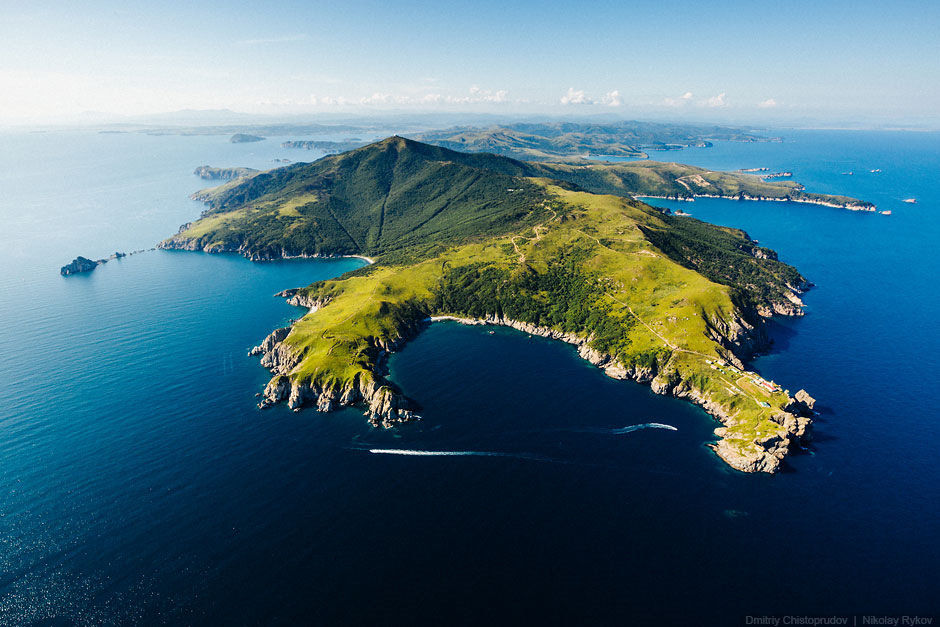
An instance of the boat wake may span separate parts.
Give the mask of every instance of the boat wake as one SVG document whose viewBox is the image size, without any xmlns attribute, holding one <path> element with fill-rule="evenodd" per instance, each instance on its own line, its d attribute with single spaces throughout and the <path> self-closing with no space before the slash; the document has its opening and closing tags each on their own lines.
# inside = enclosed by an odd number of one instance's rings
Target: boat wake
<svg viewBox="0 0 940 627">
<path fill-rule="evenodd" d="M 659 423 L 643 423 L 645 424 L 632 425 L 620 428 L 606 428 L 584 427 L 574 427 L 562 430 L 581 433 L 590 433 L 610 435 L 621 435 L 645 429 L 661 429 L 677 431 L 678 429 L 670 425 Z"/>
<path fill-rule="evenodd" d="M 377 449 L 373 448 L 368 451 L 373 454 L 389 454 L 402 455 L 425 456 L 505 456 L 501 453 L 476 451 L 438 451 L 420 450 L 398 449 Z"/>
<path fill-rule="evenodd" d="M 463 456 L 494 457 L 511 458 L 535 461 L 553 462 L 558 461 L 548 458 L 534 455 L 483 451 L 444 451 L 424 450 L 402 449 L 387 449 L 373 448 L 367 450 L 372 454 L 400 455 L 409 456 Z"/>
</svg>

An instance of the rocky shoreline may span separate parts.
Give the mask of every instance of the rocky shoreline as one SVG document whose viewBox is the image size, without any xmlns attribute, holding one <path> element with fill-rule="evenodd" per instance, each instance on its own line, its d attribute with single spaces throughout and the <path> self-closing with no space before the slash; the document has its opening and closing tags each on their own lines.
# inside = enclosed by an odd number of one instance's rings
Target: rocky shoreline
<svg viewBox="0 0 940 627">
<path fill-rule="evenodd" d="M 364 255 L 350 254 L 327 254 L 311 253 L 289 251 L 283 248 L 278 251 L 271 251 L 259 252 L 251 251 L 247 244 L 236 246 L 225 244 L 204 244 L 199 240 L 176 240 L 171 238 L 157 244 L 157 248 L 163 250 L 180 250 L 202 252 L 211 254 L 226 253 L 233 253 L 238 254 L 252 261 L 272 261 L 286 259 L 328 259 L 355 258 L 362 259 L 371 265 L 375 260 Z M 192 223 L 188 223 L 180 226 L 180 233 L 186 230 Z"/>
<path fill-rule="evenodd" d="M 308 402 L 322 413 L 362 403 L 367 407 L 364 414 L 373 426 L 386 428 L 420 419 L 413 409 L 414 404 L 383 378 L 378 372 L 387 356 L 402 346 L 422 329 L 419 320 L 402 330 L 400 337 L 390 342 L 379 341 L 371 350 L 374 371 L 360 373 L 344 384 L 325 384 L 312 380 L 297 380 L 289 375 L 302 359 L 284 341 L 292 330 L 292 326 L 277 329 L 267 336 L 261 344 L 251 349 L 249 356 L 261 355 L 261 364 L 274 375 L 263 391 L 259 409 L 265 409 L 279 402 L 286 401 L 290 410 L 299 411 Z M 308 308 L 309 314 L 327 305 L 330 301 L 311 299 L 298 289 L 280 291 L 276 296 L 286 298 L 289 304 Z"/>
<path fill-rule="evenodd" d="M 602 370 L 609 377 L 622 380 L 630 379 L 643 384 L 649 384 L 654 393 L 673 396 L 691 401 L 721 422 L 723 426 L 714 430 L 720 440 L 707 446 L 732 467 L 743 472 L 759 472 L 776 473 L 792 446 L 797 446 L 811 438 L 811 415 L 815 401 L 804 389 L 798 392 L 787 407 L 790 411 L 774 415 L 773 420 L 779 424 L 785 432 L 756 442 L 759 449 L 749 453 L 743 452 L 724 439 L 729 427 L 734 425 L 734 419 L 721 405 L 710 400 L 702 391 L 697 389 L 689 382 L 671 376 L 660 368 L 645 368 L 625 365 L 590 347 L 588 338 L 518 321 L 496 318 L 476 319 L 451 316 L 435 316 L 428 319 L 429 322 L 450 321 L 468 325 L 483 325 L 506 326 L 533 335 L 562 341 L 575 345 L 579 356 Z M 750 331 L 745 331 L 744 335 L 750 335 Z"/>
<path fill-rule="evenodd" d="M 412 321 L 392 342 L 380 342 L 372 347 L 372 372 L 358 374 L 353 380 L 341 385 L 292 378 L 290 374 L 302 359 L 285 342 L 293 327 L 276 329 L 262 343 L 251 350 L 250 355 L 261 355 L 261 364 L 274 375 L 264 390 L 260 409 L 285 400 L 295 412 L 308 403 L 323 412 L 361 403 L 366 406 L 365 414 L 373 425 L 389 428 L 397 424 L 418 419 L 411 402 L 380 375 L 381 366 L 389 355 L 415 336 L 428 324 L 441 321 L 452 321 L 469 325 L 507 326 L 532 335 L 563 341 L 575 346 L 579 355 L 615 379 L 630 379 L 650 386 L 655 393 L 686 399 L 700 406 L 723 425 L 714 430 L 719 441 L 707 445 L 726 463 L 739 471 L 775 473 L 789 452 L 811 438 L 812 410 L 815 400 L 802 390 L 792 397 L 785 410 L 775 414 L 770 419 L 779 426 L 776 432 L 742 446 L 728 437 L 737 422 L 725 407 L 709 398 L 708 394 L 666 368 L 670 361 L 650 367 L 623 364 L 589 346 L 590 338 L 514 320 L 495 317 L 477 319 L 446 315 L 439 315 Z M 730 322 L 713 320 L 709 328 L 716 337 L 720 336 L 729 362 L 744 372 L 742 360 L 765 348 L 767 340 L 761 329 L 748 324 L 742 318 Z M 313 313 L 330 302 L 312 299 L 299 288 L 278 293 L 293 305 L 306 307 Z"/>
<path fill-rule="evenodd" d="M 838 204 L 821 200 L 790 198 L 782 198 L 759 196 L 752 196 L 744 193 L 735 196 L 711 194 L 694 194 L 687 196 L 637 195 L 633 199 L 642 201 L 642 199 L 647 198 L 692 202 L 697 198 L 709 198 L 733 200 L 759 201 L 770 202 L 789 202 L 805 204 L 810 204 L 853 211 L 877 212 L 876 205 L 865 202 L 859 204 L 849 203 Z"/>
</svg>

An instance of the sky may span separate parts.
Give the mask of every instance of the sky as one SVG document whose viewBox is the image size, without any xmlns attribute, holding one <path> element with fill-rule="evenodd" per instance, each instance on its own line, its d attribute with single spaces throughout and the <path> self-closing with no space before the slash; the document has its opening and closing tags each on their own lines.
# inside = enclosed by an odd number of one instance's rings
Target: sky
<svg viewBox="0 0 940 627">
<path fill-rule="evenodd" d="M 874 119 L 900 124 L 939 121 L 940 105 L 940 2 L 910 1 L 715 2 L 675 0 L 596 2 L 515 1 L 429 2 L 417 1 L 271 2 L 57 2 L 0 0 L 0 124 L 93 117 L 91 112 L 130 116 L 188 109 L 220 109 L 263 114 L 354 113 L 381 111 L 472 112 L 506 114 L 588 115 L 606 113 L 620 116 L 749 121 Z"/>
</svg>

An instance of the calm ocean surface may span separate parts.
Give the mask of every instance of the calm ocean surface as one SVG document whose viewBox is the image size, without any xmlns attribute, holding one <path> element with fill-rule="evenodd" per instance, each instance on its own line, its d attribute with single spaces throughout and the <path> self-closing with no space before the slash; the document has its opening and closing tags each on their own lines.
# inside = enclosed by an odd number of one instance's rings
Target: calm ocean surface
<svg viewBox="0 0 940 627">
<path fill-rule="evenodd" d="M 686 402 L 654 395 L 645 386 L 609 380 L 565 345 L 511 331 L 436 324 L 391 359 L 391 377 L 423 405 L 423 422 L 389 431 L 371 429 L 357 409 L 325 414 L 254 407 L 268 374 L 246 350 L 300 312 L 272 294 L 359 267 L 353 259 L 251 263 L 237 256 L 149 251 L 103 265 L 88 275 L 60 278 L 58 268 L 79 254 L 95 258 L 152 246 L 202 210 L 186 196 L 206 184 L 190 174 L 197 165 L 273 167 L 275 158 L 314 159 L 318 154 L 278 148 L 281 139 L 231 145 L 226 138 L 77 133 L 0 133 L 0 501 L 0 625 L 451 623 L 478 621 L 529 624 L 745 624 L 745 614 L 940 613 L 940 413 L 936 405 L 940 339 L 937 243 L 940 239 L 940 134 L 781 130 L 784 143 L 733 144 L 653 155 L 722 170 L 752 167 L 790 170 L 810 191 L 842 193 L 873 201 L 891 217 L 807 205 L 709 200 L 654 204 L 684 209 L 700 219 L 745 229 L 816 283 L 804 318 L 773 323 L 776 349 L 753 366 L 791 390 L 806 388 L 822 405 L 811 450 L 792 458 L 780 476 L 749 476 L 731 471 L 706 448 L 716 422 Z M 464 456 L 372 455 L 372 449 L 473 452 Z M 621 432 L 617 429 L 647 422 L 674 426 Z"/>
</svg>

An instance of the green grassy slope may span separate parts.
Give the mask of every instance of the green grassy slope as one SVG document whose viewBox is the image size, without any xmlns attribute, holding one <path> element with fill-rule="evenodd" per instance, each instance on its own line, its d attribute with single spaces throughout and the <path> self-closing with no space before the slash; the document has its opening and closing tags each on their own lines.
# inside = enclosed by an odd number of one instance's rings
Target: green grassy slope
<svg viewBox="0 0 940 627">
<path fill-rule="evenodd" d="M 511 162 L 508 166 L 493 155 L 467 155 L 394 137 L 364 148 L 306 164 L 297 164 L 256 175 L 237 185 L 229 185 L 202 196 L 210 205 L 203 218 L 165 244 L 169 247 L 244 251 L 258 257 L 276 257 L 287 254 L 362 254 L 371 256 L 424 243 L 437 243 L 504 230 L 528 214 L 532 207 L 544 200 L 543 188 L 513 173 L 522 170 Z M 488 168 L 494 163 L 502 167 Z"/>
<path fill-rule="evenodd" d="M 573 164 L 523 162 L 487 153 L 465 153 L 395 137 L 343 154 L 260 173 L 193 195 L 209 205 L 203 217 L 163 244 L 167 247 L 215 250 L 237 250 L 259 259 L 285 255 L 346 254 L 376 255 L 422 243 L 449 241 L 468 236 L 499 232 L 519 220 L 544 199 L 544 191 L 530 179 L 541 178 L 567 182 L 589 192 L 627 196 L 661 196 L 691 198 L 697 195 L 805 200 L 852 208 L 873 209 L 872 205 L 850 198 L 806 193 L 793 181 L 764 181 L 750 174 L 716 172 L 679 164 L 654 162 Z"/>
<path fill-rule="evenodd" d="M 650 380 L 657 391 L 687 397 L 707 407 L 724 422 L 721 456 L 740 469 L 774 471 L 793 434 L 780 422 L 792 400 L 783 392 L 766 392 L 750 383 L 733 352 L 749 342 L 759 342 L 759 330 L 749 327 L 734 296 L 735 288 L 720 285 L 669 258 L 649 240 L 646 233 L 670 231 L 670 219 L 640 203 L 548 186 L 552 201 L 535 210 L 537 224 L 507 234 L 447 248 L 440 254 L 414 264 L 382 264 L 333 280 L 320 282 L 298 292 L 303 302 L 319 304 L 320 309 L 298 321 L 281 345 L 295 358 L 287 369 L 279 371 L 266 393 L 271 402 L 287 398 L 287 387 L 314 392 L 291 394 L 297 407 L 307 400 L 349 398 L 351 390 L 368 386 L 391 386 L 378 373 L 381 350 L 395 346 L 412 335 L 418 322 L 426 316 L 452 316 L 485 319 L 504 324 L 526 323 L 571 338 L 582 338 L 585 354 L 614 377 Z M 730 230 L 700 245 L 717 256 L 730 241 L 736 249 L 749 240 Z M 766 258 L 768 276 L 793 269 Z M 378 420 L 386 424 L 395 422 L 395 416 L 382 415 Z"/>
</svg>

